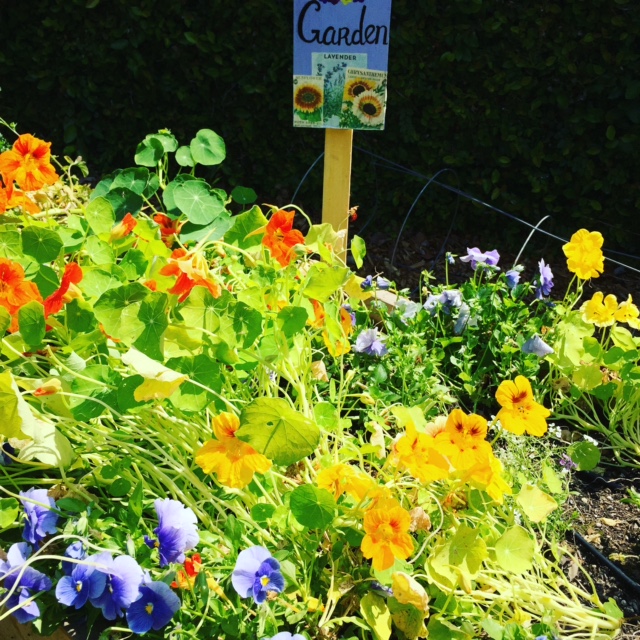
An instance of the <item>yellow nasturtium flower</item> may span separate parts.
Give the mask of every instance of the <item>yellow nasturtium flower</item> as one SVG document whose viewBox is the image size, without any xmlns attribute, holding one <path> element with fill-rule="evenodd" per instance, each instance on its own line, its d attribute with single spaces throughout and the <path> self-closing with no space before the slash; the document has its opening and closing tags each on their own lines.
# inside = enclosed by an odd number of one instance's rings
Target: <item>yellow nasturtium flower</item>
<svg viewBox="0 0 640 640">
<path fill-rule="evenodd" d="M 223 412 L 213 419 L 212 425 L 215 438 L 206 442 L 196 454 L 195 461 L 207 474 L 215 473 L 220 483 L 225 486 L 232 488 L 244 488 L 252 481 L 254 473 L 265 473 L 270 469 L 272 464 L 270 460 L 256 451 L 248 444 L 237 438 L 235 434 L 240 426 L 240 422 L 237 416 L 228 412 Z"/>
<path fill-rule="evenodd" d="M 547 430 L 546 418 L 550 415 L 550 411 L 534 400 L 531 384 L 524 376 L 518 375 L 514 381 L 507 380 L 502 382 L 497 389 L 496 398 L 502 408 L 496 416 L 504 429 L 518 435 L 525 433 L 536 436 L 542 436 Z"/>
<path fill-rule="evenodd" d="M 491 451 L 491 445 L 485 440 L 488 426 L 486 419 L 476 414 L 465 414 L 461 409 L 454 409 L 447 419 L 444 431 L 440 432 L 435 438 L 439 451 L 448 458 L 455 470 L 466 470 L 476 465 L 480 459 L 485 459 Z"/>
<path fill-rule="evenodd" d="M 436 440 L 433 436 L 422 432 L 418 432 L 414 424 L 409 421 L 404 435 L 398 439 L 394 445 L 391 457 L 392 463 L 402 469 L 408 470 L 414 478 L 426 483 L 449 477 L 450 465 L 448 461 L 439 450 Z"/>
<path fill-rule="evenodd" d="M 584 303 L 581 307 L 582 317 L 585 321 L 600 327 L 604 327 L 613 325 L 615 321 L 615 316 L 618 311 L 618 303 L 615 295 L 610 294 L 605 297 L 603 293 L 598 291 L 592 296 L 591 300 Z"/>
<path fill-rule="evenodd" d="M 585 229 L 581 229 L 573 234 L 569 242 L 562 247 L 567 259 L 567 264 L 569 271 L 576 274 L 579 278 L 584 280 L 598 277 L 604 271 L 604 257 L 601 249 L 603 242 L 603 236 L 598 232 L 590 232 Z"/>
<path fill-rule="evenodd" d="M 339 463 L 330 467 L 326 468 L 319 472 L 316 481 L 319 488 L 325 489 L 332 493 L 336 500 L 345 493 L 360 501 L 366 497 L 369 489 L 375 484 L 371 478 L 364 473 L 354 467 L 343 463 Z"/>
<path fill-rule="evenodd" d="M 615 320 L 618 322 L 625 323 L 636 329 L 640 329 L 640 323 L 638 319 L 640 315 L 640 312 L 638 308 L 632 301 L 632 296 L 629 294 L 627 300 L 620 303 L 614 315 Z"/>
<path fill-rule="evenodd" d="M 414 549 L 413 539 L 409 533 L 411 522 L 411 514 L 392 500 L 388 504 L 383 500 L 374 508 L 367 511 L 364 517 L 364 529 L 366 534 L 361 542 L 361 549 L 364 557 L 372 559 L 373 568 L 379 571 L 383 571 L 393 566 L 396 558 L 404 560 L 410 556 Z"/>
</svg>

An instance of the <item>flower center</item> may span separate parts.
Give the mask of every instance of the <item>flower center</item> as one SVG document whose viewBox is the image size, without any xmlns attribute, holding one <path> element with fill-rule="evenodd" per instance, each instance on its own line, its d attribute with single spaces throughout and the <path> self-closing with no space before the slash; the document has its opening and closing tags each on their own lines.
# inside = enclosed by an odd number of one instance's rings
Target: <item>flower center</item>
<svg viewBox="0 0 640 640">
<path fill-rule="evenodd" d="M 263 587 L 268 585 L 270 581 L 269 577 L 267 576 L 263 576 L 260 578 L 260 582 Z"/>
<path fill-rule="evenodd" d="M 83 585 L 82 581 L 77 581 L 76 584 L 75 588 L 78 593 L 79 593 L 82 591 Z"/>
<path fill-rule="evenodd" d="M 151 615 L 154 609 L 154 607 L 153 603 L 148 603 L 145 608 L 145 610 L 147 613 L 147 614 Z"/>
<path fill-rule="evenodd" d="M 394 531 L 393 527 L 389 524 L 385 523 L 378 527 L 378 533 L 380 537 L 384 540 L 388 540 L 394 537 Z"/>
</svg>

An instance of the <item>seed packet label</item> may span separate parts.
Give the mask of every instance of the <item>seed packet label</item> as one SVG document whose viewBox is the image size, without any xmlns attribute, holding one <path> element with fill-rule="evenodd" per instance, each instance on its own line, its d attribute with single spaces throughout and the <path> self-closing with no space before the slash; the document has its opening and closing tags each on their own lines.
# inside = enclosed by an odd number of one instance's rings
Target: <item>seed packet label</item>
<svg viewBox="0 0 640 640">
<path fill-rule="evenodd" d="M 294 126 L 346 129 L 377 130 L 384 128 L 390 26 L 391 0 L 294 0 L 294 87 L 293 98 Z M 318 84 L 311 79 L 320 78 L 323 90 L 318 94 Z"/>
<path fill-rule="evenodd" d="M 306 75 L 294 76 L 293 83 L 294 126 L 299 127 L 323 127 L 325 102 L 325 84 L 322 76 Z"/>
</svg>

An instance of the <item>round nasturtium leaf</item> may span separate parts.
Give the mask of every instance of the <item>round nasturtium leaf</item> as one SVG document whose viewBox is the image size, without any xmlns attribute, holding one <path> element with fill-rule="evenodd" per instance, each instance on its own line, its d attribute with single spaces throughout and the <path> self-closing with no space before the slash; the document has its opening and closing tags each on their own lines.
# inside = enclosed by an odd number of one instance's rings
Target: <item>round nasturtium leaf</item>
<svg viewBox="0 0 640 640">
<path fill-rule="evenodd" d="M 191 141 L 190 148 L 192 158 L 198 164 L 211 166 L 220 164 L 226 158 L 226 148 L 223 139 L 217 134 L 209 129 L 202 129 L 197 133 L 195 138 Z"/>
<path fill-rule="evenodd" d="M 506 531 L 497 541 L 495 547 L 496 559 L 500 567 L 505 571 L 517 574 L 523 573 L 529 570 L 533 565 L 533 558 L 535 547 L 534 542 L 526 531 L 521 526 L 514 526 Z"/>
<path fill-rule="evenodd" d="M 34 226 L 30 226 L 23 230 L 22 235 L 22 245 L 24 253 L 32 257 L 41 264 L 55 260 L 58 256 L 64 244 L 59 234 L 54 230 Z"/>
<path fill-rule="evenodd" d="M 176 206 L 182 213 L 186 215 L 189 221 L 197 225 L 206 225 L 210 223 L 226 211 L 224 203 L 218 196 L 211 193 L 206 183 L 199 181 L 189 181 L 181 184 L 176 187 L 173 195 Z"/>
<path fill-rule="evenodd" d="M 336 503 L 331 493 L 325 489 L 321 489 L 311 485 L 303 485 L 298 487 L 291 493 L 290 502 L 291 511 L 296 520 L 302 525 L 310 529 L 325 529 L 334 519 L 336 508 Z"/>
</svg>

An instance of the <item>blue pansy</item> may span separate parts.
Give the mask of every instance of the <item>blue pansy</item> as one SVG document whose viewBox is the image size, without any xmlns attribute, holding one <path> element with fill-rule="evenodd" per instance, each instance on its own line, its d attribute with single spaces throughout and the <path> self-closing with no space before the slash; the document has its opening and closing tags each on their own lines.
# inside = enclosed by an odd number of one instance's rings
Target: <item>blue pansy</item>
<svg viewBox="0 0 640 640">
<path fill-rule="evenodd" d="M 521 275 L 518 269 L 511 269 L 505 273 L 507 284 L 510 289 L 512 289 L 520 282 Z"/>
<path fill-rule="evenodd" d="M 541 358 L 542 358 L 554 352 L 553 348 L 548 345 L 541 337 L 535 335 L 524 343 L 521 348 L 522 352 L 526 354 L 533 354 Z"/>
<path fill-rule="evenodd" d="M 193 511 L 178 501 L 167 499 L 158 499 L 153 503 L 159 520 L 159 525 L 154 531 L 157 537 L 155 540 L 145 535 L 145 543 L 152 548 L 157 547 L 160 555 L 160 566 L 165 566 L 170 563 L 182 563 L 185 559 L 185 552 L 195 547 L 199 541 L 199 537 L 197 529 L 197 519 Z"/>
<path fill-rule="evenodd" d="M 126 617 L 129 627 L 135 634 L 143 634 L 152 629 L 159 630 L 166 626 L 181 606 L 180 599 L 171 589 L 168 585 L 162 582 L 149 582 L 140 586 L 138 597 L 127 610 Z"/>
<path fill-rule="evenodd" d="M 463 262 L 470 262 L 471 266 L 475 271 L 479 264 L 493 267 L 499 263 L 500 256 L 497 250 L 487 251 L 489 252 L 483 252 L 477 247 L 472 248 L 467 248 L 467 255 L 459 258 Z"/>
<path fill-rule="evenodd" d="M 387 348 L 383 343 L 384 337 L 379 336 L 377 328 L 373 328 L 362 331 L 359 335 L 354 346 L 354 351 L 358 353 L 364 353 L 369 355 L 382 356 L 388 352 Z"/>
<path fill-rule="evenodd" d="M 135 559 L 127 555 L 123 555 L 113 558 L 109 552 L 104 552 L 94 557 L 94 561 L 99 571 L 106 575 L 106 583 L 103 592 L 97 596 L 89 598 L 92 605 L 101 609 L 104 617 L 108 620 L 113 620 L 123 615 L 123 613 L 139 595 L 139 587 L 143 579 L 143 572 Z"/>
<path fill-rule="evenodd" d="M 37 489 L 33 488 L 25 492 L 20 492 L 21 501 L 24 506 L 25 512 L 25 527 L 23 533 L 23 539 L 32 544 L 36 545 L 49 534 L 57 533 L 57 526 L 58 514 L 52 510 L 55 506 L 55 501 L 50 496 L 49 498 L 47 489 Z"/>
<path fill-rule="evenodd" d="M 94 599 L 98 598 L 102 594 L 106 587 L 107 575 L 98 570 L 95 566 L 80 564 L 76 564 L 70 574 L 62 577 L 58 582 L 56 586 L 56 598 L 61 604 L 79 609 L 84 606 L 90 598 Z M 86 559 L 90 562 L 94 562 L 95 557 L 90 557 Z"/>
<path fill-rule="evenodd" d="M 232 576 L 232 584 L 237 593 L 243 598 L 252 596 L 257 604 L 264 603 L 269 592 L 279 593 L 283 591 L 285 584 L 280 568 L 279 562 L 271 556 L 270 552 L 265 547 L 255 546 L 240 552 Z"/>
<path fill-rule="evenodd" d="M 539 269 L 538 286 L 536 289 L 536 298 L 541 299 L 549 295 L 554 285 L 553 280 L 553 276 L 550 266 L 545 264 L 544 259 L 541 259 L 539 263 Z"/>
<path fill-rule="evenodd" d="M 307 640 L 304 635 L 298 634 L 292 634 L 289 632 L 281 632 L 270 638 L 266 638 L 263 640 Z"/>
<path fill-rule="evenodd" d="M 68 546 L 64 554 L 65 557 L 81 560 L 85 558 L 86 554 L 86 549 L 81 541 L 76 541 L 76 542 Z M 76 565 L 76 563 L 66 561 L 62 561 L 62 568 L 65 574 L 70 575 Z"/>
</svg>

